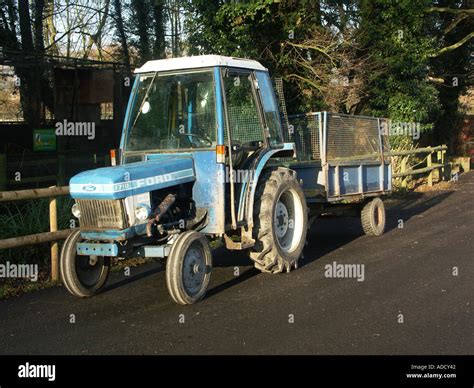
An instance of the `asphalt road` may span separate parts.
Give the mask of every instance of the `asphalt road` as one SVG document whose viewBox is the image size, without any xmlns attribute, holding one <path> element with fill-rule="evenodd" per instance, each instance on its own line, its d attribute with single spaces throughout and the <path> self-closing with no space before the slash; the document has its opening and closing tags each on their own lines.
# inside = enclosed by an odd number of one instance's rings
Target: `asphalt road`
<svg viewBox="0 0 474 388">
<path fill-rule="evenodd" d="M 388 230 L 384 236 L 377 238 L 364 236 L 357 219 L 335 218 L 317 220 L 309 235 L 309 242 L 299 269 L 288 274 L 266 275 L 254 270 L 250 262 L 242 255 L 217 252 L 211 287 L 205 300 L 193 306 L 177 306 L 167 295 L 164 273 L 157 264 L 133 268 L 131 278 L 124 278 L 122 273 L 115 274 L 106 291 L 99 296 L 86 300 L 75 299 L 62 287 L 44 290 L 0 302 L 0 354 L 332 354 L 474 354 L 474 323 L 473 308 L 474 282 L 474 172 L 462 176 L 450 190 L 416 194 L 395 203 L 389 210 Z M 334 263 L 343 264 L 365 264 L 365 281 L 350 278 L 325 278 L 325 265 Z M 234 276 L 235 267 L 239 268 L 240 276 Z M 75 315 L 75 323 L 70 322 L 71 314 Z M 398 228 L 399 220 L 403 220 L 403 228 Z"/>
</svg>

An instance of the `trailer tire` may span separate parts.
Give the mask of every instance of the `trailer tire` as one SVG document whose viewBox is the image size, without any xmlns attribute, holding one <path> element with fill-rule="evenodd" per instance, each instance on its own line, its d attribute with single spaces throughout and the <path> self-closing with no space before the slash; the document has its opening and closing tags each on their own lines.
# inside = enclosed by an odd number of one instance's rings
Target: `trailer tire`
<svg viewBox="0 0 474 388">
<path fill-rule="evenodd" d="M 204 298 L 210 282 L 210 278 L 212 270 L 212 254 L 208 240 L 204 235 L 196 231 L 188 231 L 179 235 L 173 244 L 166 265 L 166 280 L 168 291 L 172 299 L 177 303 L 183 305 L 187 305 L 195 303 Z"/>
<path fill-rule="evenodd" d="M 76 246 L 78 242 L 82 240 L 79 229 L 68 236 L 61 250 L 60 265 L 60 270 L 62 282 L 68 291 L 74 296 L 84 298 L 93 296 L 97 294 L 106 282 L 109 274 L 110 266 L 110 258 L 100 256 L 81 256 L 76 254 Z"/>
<path fill-rule="evenodd" d="M 281 167 L 268 170 L 260 179 L 255 196 L 253 235 L 256 243 L 249 253 L 250 258 L 254 261 L 255 267 L 263 272 L 273 274 L 291 271 L 292 267 L 296 269 L 306 242 L 308 215 L 305 197 L 294 171 Z"/>
<path fill-rule="evenodd" d="M 363 229 L 365 234 L 369 236 L 380 236 L 384 233 L 386 221 L 386 216 L 385 207 L 383 201 L 378 197 L 372 200 L 366 204 L 363 208 L 361 212 L 361 221 Z"/>
</svg>

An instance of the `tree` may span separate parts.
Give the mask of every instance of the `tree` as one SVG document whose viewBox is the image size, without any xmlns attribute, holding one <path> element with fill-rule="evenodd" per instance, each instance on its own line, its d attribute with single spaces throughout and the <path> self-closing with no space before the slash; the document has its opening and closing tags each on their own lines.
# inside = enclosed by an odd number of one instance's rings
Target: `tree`
<svg viewBox="0 0 474 388">
<path fill-rule="evenodd" d="M 460 148 L 462 118 L 459 107 L 459 99 L 472 85 L 472 76 L 473 72 L 471 55 L 473 49 L 468 46 L 473 40 L 474 22 L 473 2 L 468 0 L 459 1 L 455 0 L 443 0 L 436 2 L 436 6 L 427 9 L 427 13 L 434 20 L 432 34 L 436 41 L 436 47 L 429 61 L 431 79 L 438 92 L 443 114 L 438 119 L 435 123 L 434 141 L 438 143 L 448 143 L 453 151 L 463 152 Z"/>
<path fill-rule="evenodd" d="M 45 78 L 43 57 L 44 53 L 43 31 L 42 26 L 44 7 L 44 1 L 36 0 L 33 4 L 34 8 L 32 13 L 28 1 L 19 1 L 17 6 L 12 0 L 8 0 L 0 4 L 0 36 L 5 57 L 11 60 L 20 81 L 20 100 L 25 121 L 33 125 L 39 124 L 42 119 L 43 103 L 52 109 L 52 92 L 50 86 Z M 27 66 L 29 57 L 34 66 Z M 30 18 L 33 13 L 34 19 Z"/>
<path fill-rule="evenodd" d="M 297 43 L 290 40 L 284 41 L 284 54 L 293 65 L 294 72 L 285 76 L 289 80 L 294 80 L 305 97 L 310 101 L 321 101 L 322 108 L 332 111 L 353 114 L 358 114 L 366 102 L 367 92 L 373 80 L 382 73 L 383 67 L 378 63 L 373 61 L 371 55 L 360 48 L 357 41 L 357 30 L 344 28 L 341 32 L 336 34 L 320 27 L 312 30 L 311 37 Z"/>
<path fill-rule="evenodd" d="M 153 8 L 153 16 L 154 36 L 153 55 L 154 59 L 162 59 L 166 57 L 166 45 L 165 34 L 166 20 L 165 13 L 164 0 L 155 0 Z"/>
<path fill-rule="evenodd" d="M 151 12 L 150 5 L 148 1 L 140 0 L 131 0 L 132 16 L 132 23 L 135 27 L 135 31 L 138 38 L 137 44 L 140 61 L 143 62 L 150 60 L 151 58 L 150 39 L 151 17 L 150 19 Z"/>
<path fill-rule="evenodd" d="M 125 30 L 121 1 L 119 0 L 114 0 L 114 12 L 113 16 L 115 21 L 117 33 L 120 44 L 121 49 L 120 51 L 123 61 L 126 65 L 128 74 L 131 74 L 131 62 L 130 57 L 129 46 Z"/>
<path fill-rule="evenodd" d="M 428 78 L 428 62 L 430 53 L 434 50 L 434 41 L 430 33 L 432 20 L 426 15 L 425 9 L 432 3 L 428 0 L 403 0 L 396 2 L 388 2 L 381 0 L 363 0 L 360 6 L 360 27 L 362 34 L 361 42 L 364 48 L 370 51 L 375 62 L 379 63 L 386 69 L 382 75 L 375 80 L 368 93 L 367 105 L 363 111 L 368 114 L 389 117 L 395 121 L 420 123 L 422 130 L 427 131 L 431 130 L 434 122 L 442 112 L 436 88 L 431 84 Z"/>
</svg>

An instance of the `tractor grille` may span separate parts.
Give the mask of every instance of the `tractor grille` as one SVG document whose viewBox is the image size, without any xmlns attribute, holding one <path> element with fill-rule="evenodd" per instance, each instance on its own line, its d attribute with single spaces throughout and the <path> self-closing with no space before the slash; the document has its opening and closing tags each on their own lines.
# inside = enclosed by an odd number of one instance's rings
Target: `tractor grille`
<svg viewBox="0 0 474 388">
<path fill-rule="evenodd" d="M 128 227 L 128 223 L 125 210 L 124 205 L 122 200 L 89 200 L 79 199 L 75 201 L 80 207 L 81 211 L 80 224 L 81 229 L 92 229 L 96 230 L 113 229 L 124 229 Z"/>
</svg>

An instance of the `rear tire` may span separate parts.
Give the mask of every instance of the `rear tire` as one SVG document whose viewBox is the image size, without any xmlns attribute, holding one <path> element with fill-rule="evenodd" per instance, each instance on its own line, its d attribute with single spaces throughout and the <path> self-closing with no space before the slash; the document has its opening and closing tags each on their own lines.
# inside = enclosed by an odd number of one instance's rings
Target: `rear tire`
<svg viewBox="0 0 474 388">
<path fill-rule="evenodd" d="M 365 205 L 361 212 L 361 221 L 363 229 L 365 234 L 369 236 L 380 236 L 384 233 L 386 221 L 386 215 L 384 203 L 381 199 L 377 197 L 372 200 Z"/>
<path fill-rule="evenodd" d="M 284 272 L 290 272 L 293 266 L 296 269 L 306 241 L 308 219 L 305 197 L 294 171 L 281 167 L 269 170 L 260 178 L 255 196 L 254 227 L 253 231 L 256 244 L 249 253 L 250 257 L 255 263 L 255 267 L 263 272 L 274 274 Z"/>
<path fill-rule="evenodd" d="M 209 243 L 206 237 L 200 233 L 195 231 L 188 231 L 179 235 L 175 242 L 173 243 L 170 254 L 167 260 L 166 269 L 166 281 L 168 290 L 171 297 L 176 303 L 183 305 L 193 304 L 204 298 L 210 282 L 210 278 L 212 270 L 212 255 Z"/>
<path fill-rule="evenodd" d="M 60 262 L 60 270 L 62 282 L 68 291 L 74 296 L 83 298 L 92 296 L 97 294 L 106 282 L 110 268 L 110 257 L 76 255 L 76 244 L 82 240 L 79 230 L 72 233 L 66 240 L 62 248 Z"/>
</svg>

